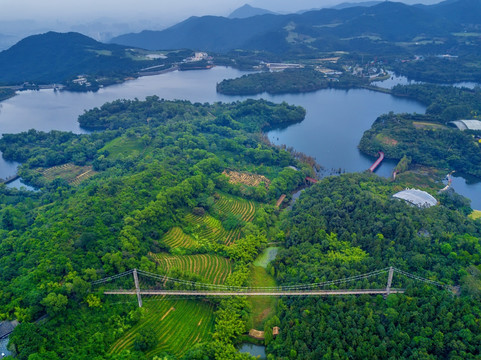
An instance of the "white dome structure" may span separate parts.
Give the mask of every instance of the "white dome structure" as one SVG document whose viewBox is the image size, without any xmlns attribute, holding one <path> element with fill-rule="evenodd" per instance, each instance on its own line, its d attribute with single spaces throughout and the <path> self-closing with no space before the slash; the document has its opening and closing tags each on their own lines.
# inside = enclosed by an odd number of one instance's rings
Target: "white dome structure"
<svg viewBox="0 0 481 360">
<path fill-rule="evenodd" d="M 407 189 L 393 195 L 393 197 L 404 200 L 420 208 L 426 208 L 431 207 L 437 205 L 438 201 L 434 197 L 428 193 L 424 191 L 416 189 Z"/>
</svg>

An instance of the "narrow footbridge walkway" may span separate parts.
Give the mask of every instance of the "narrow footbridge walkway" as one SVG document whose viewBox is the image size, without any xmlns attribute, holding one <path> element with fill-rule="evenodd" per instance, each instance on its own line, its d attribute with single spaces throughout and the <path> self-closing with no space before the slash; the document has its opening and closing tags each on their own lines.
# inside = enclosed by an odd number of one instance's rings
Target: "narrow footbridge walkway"
<svg viewBox="0 0 481 360">
<path fill-rule="evenodd" d="M 95 281 L 92 285 L 104 286 L 104 295 L 136 295 L 140 308 L 142 305 L 142 295 L 204 296 L 321 296 L 362 295 L 366 294 L 387 296 L 392 293 L 402 293 L 406 290 L 392 287 L 393 275 L 397 273 L 405 277 L 443 288 L 450 289 L 450 287 L 442 283 L 417 276 L 392 267 L 382 269 L 363 274 L 341 279 L 317 283 L 290 285 L 275 287 L 242 287 L 204 283 L 173 278 L 136 269 L 130 270 L 120 274 Z M 387 273 L 387 280 L 386 287 L 374 289 L 349 289 L 347 284 L 377 276 Z M 119 288 L 107 289 L 106 285 L 120 279 L 133 276 L 133 288 L 129 289 Z M 322 289 L 327 287 L 336 287 L 336 289 Z M 141 287 L 139 277 L 144 280 Z M 347 287 L 342 290 L 338 287 Z"/>
</svg>

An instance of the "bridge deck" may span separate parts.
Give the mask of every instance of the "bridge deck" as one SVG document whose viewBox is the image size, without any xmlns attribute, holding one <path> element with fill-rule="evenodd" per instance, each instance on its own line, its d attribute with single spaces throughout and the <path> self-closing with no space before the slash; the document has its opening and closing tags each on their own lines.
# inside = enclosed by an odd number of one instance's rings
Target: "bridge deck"
<svg viewBox="0 0 481 360">
<path fill-rule="evenodd" d="M 370 172 L 374 172 L 375 170 L 382 161 L 384 158 L 385 154 L 381 151 L 379 151 L 379 156 L 378 158 L 375 162 L 369 169 Z"/>
<path fill-rule="evenodd" d="M 340 295 L 359 295 L 368 294 L 375 295 L 377 294 L 384 295 L 388 293 L 404 293 L 406 289 L 396 289 L 392 288 L 388 290 L 386 289 L 368 289 L 346 290 L 323 290 L 301 291 L 254 291 L 250 292 L 244 291 L 240 292 L 230 291 L 203 291 L 165 290 L 140 290 L 140 295 L 165 295 L 188 296 L 317 296 Z M 138 294 L 136 290 L 116 290 L 114 291 L 104 291 L 104 294 L 109 295 L 136 295 Z"/>
</svg>

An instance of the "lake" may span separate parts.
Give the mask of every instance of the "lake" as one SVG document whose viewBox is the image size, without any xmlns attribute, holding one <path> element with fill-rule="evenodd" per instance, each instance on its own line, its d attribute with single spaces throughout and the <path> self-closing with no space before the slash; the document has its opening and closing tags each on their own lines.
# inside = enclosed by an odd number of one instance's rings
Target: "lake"
<svg viewBox="0 0 481 360">
<path fill-rule="evenodd" d="M 328 89 L 310 93 L 298 94 L 243 96 L 228 96 L 216 93 L 216 84 L 224 79 L 239 77 L 246 73 L 232 68 L 216 67 L 210 70 L 175 72 L 141 78 L 101 89 L 95 93 L 56 92 L 52 90 L 27 91 L 0 103 L 0 133 L 15 133 L 34 128 L 38 130 L 48 131 L 52 129 L 84 133 L 77 123 L 77 117 L 86 110 L 120 98 L 129 99 L 143 99 L 147 96 L 155 95 L 168 100 L 183 99 L 195 102 L 229 102 L 251 98 L 257 99 L 262 98 L 276 102 L 285 101 L 289 103 L 303 106 L 307 111 L 305 120 L 298 124 L 268 132 L 268 138 L 275 144 L 285 144 L 314 157 L 328 171 L 332 169 L 343 172 L 354 172 L 366 170 L 376 159 L 360 153 L 357 146 L 362 135 L 379 115 L 392 111 L 396 113 L 425 113 L 425 107 L 414 101 L 364 89 L 347 90 Z M 15 173 L 17 163 L 4 161 L 3 157 L 0 161 L 0 177 L 4 178 Z M 396 163 L 392 161 L 384 161 L 377 171 L 380 176 L 389 176 Z"/>
</svg>

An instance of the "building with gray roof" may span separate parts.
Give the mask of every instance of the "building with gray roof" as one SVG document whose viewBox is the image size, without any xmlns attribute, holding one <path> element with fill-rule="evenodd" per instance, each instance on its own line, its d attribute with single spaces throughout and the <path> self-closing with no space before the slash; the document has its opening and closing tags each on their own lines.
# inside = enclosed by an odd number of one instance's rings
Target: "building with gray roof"
<svg viewBox="0 0 481 360">
<path fill-rule="evenodd" d="M 12 333 L 15 328 L 19 323 L 15 320 L 16 321 L 6 321 L 0 322 L 0 339 L 2 339 L 6 337 L 11 333 Z"/>
</svg>

